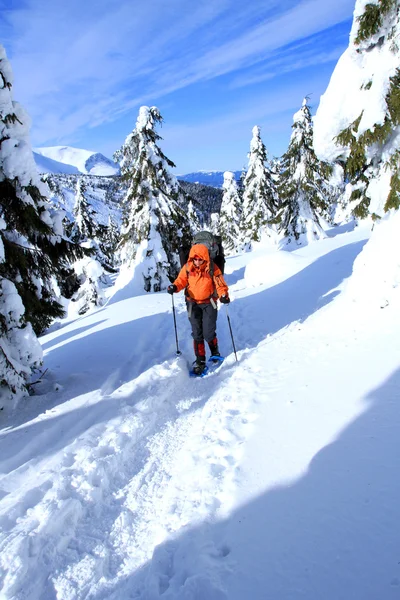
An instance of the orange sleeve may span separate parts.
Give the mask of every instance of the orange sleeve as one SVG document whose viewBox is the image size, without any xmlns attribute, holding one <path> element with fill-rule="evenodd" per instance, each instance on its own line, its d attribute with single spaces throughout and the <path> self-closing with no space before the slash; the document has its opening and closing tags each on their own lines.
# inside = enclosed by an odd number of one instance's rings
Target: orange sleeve
<svg viewBox="0 0 400 600">
<path fill-rule="evenodd" d="M 221 271 L 217 265 L 214 265 L 214 274 L 213 279 L 215 284 L 218 297 L 220 297 L 224 295 L 228 295 L 229 288 L 228 287 L 225 281 Z"/>
<path fill-rule="evenodd" d="M 188 276 L 187 265 L 185 264 L 180 271 L 177 277 L 173 283 L 177 288 L 178 292 L 187 287 L 188 283 Z"/>
</svg>

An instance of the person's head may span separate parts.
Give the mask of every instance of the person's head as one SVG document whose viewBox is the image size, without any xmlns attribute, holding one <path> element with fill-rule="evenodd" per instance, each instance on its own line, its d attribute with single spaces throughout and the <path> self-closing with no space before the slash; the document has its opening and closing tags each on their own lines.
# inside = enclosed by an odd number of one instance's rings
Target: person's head
<svg viewBox="0 0 400 600">
<path fill-rule="evenodd" d="M 206 246 L 202 244 L 194 244 L 191 249 L 189 255 L 189 259 L 193 264 L 194 266 L 199 268 L 205 265 L 209 264 L 209 255 L 208 250 Z"/>
</svg>

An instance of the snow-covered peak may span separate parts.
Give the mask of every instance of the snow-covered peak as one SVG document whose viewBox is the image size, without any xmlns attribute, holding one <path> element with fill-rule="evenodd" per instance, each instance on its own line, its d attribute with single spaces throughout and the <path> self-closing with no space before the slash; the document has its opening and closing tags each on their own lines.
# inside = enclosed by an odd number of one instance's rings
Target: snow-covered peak
<svg viewBox="0 0 400 600">
<path fill-rule="evenodd" d="M 38 170 L 42 173 L 78 173 L 105 176 L 109 176 L 119 174 L 119 165 L 114 162 L 100 153 L 68 146 L 56 146 L 52 147 L 43 147 L 34 149 L 35 159 Z"/>
<path fill-rule="evenodd" d="M 58 174 L 79 174 L 80 172 L 78 168 L 72 165 L 66 164 L 52 159 L 42 155 L 34 151 L 33 154 L 38 172 L 41 174 L 45 173 Z"/>
</svg>

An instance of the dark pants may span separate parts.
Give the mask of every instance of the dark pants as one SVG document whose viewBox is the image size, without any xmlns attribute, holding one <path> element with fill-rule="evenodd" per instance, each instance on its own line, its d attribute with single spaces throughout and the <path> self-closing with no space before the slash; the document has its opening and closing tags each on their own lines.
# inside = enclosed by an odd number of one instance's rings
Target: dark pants
<svg viewBox="0 0 400 600">
<path fill-rule="evenodd" d="M 187 302 L 188 314 L 192 329 L 192 337 L 195 342 L 201 342 L 204 340 L 211 343 L 216 337 L 216 325 L 218 310 L 213 307 L 211 303 L 203 304 L 198 304 Z"/>
</svg>

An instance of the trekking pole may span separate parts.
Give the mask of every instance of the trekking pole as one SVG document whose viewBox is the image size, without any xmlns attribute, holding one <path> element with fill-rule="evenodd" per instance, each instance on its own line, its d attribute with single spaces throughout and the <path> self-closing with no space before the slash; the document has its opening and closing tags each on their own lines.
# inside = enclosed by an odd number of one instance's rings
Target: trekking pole
<svg viewBox="0 0 400 600">
<path fill-rule="evenodd" d="M 236 352 L 235 344 L 232 331 L 231 323 L 228 310 L 228 306 L 226 303 L 226 311 L 229 328 L 232 341 L 233 349 L 235 354 L 235 358 L 237 362 L 238 360 Z"/>
<path fill-rule="evenodd" d="M 176 355 L 179 356 L 182 354 L 180 350 L 179 351 L 178 340 L 177 330 L 176 319 L 175 310 L 173 294 L 171 294 L 172 304 L 173 315 L 174 323 L 175 334 L 176 342 Z"/>
</svg>

